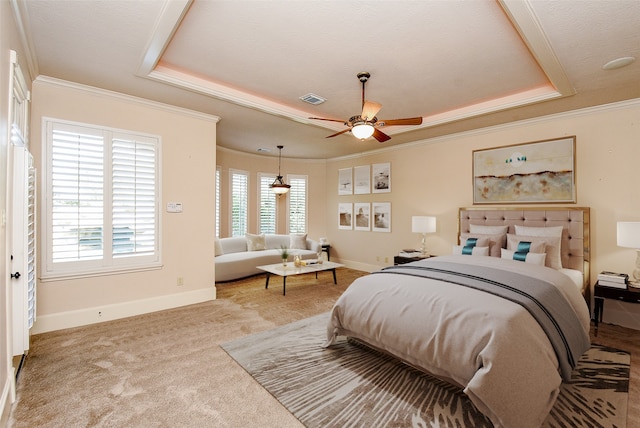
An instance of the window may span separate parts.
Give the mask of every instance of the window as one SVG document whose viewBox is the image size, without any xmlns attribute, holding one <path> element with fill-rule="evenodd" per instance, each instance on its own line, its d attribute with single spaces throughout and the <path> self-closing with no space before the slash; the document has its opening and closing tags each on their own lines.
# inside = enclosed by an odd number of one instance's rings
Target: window
<svg viewBox="0 0 640 428">
<path fill-rule="evenodd" d="M 289 233 L 303 233 L 307 231 L 307 176 L 291 175 L 287 175 L 288 183 L 291 187 L 289 193 Z"/>
<path fill-rule="evenodd" d="M 234 170 L 230 170 L 231 200 L 231 236 L 234 237 L 245 236 L 247 231 L 248 199 L 248 187 L 249 175 L 247 171 Z"/>
<path fill-rule="evenodd" d="M 268 233 L 275 234 L 276 232 L 277 214 L 277 196 L 271 189 L 271 185 L 277 176 L 258 173 L 259 191 L 259 216 L 258 233 Z"/>
<path fill-rule="evenodd" d="M 46 263 L 42 277 L 74 276 L 155 267 L 160 266 L 159 223 L 159 137 L 137 134 L 95 126 L 45 119 L 46 140 L 45 157 L 45 204 L 46 209 L 44 258 Z"/>
<path fill-rule="evenodd" d="M 220 186 L 221 168 L 217 165 L 215 175 L 215 229 L 216 237 L 220 238 Z"/>
</svg>

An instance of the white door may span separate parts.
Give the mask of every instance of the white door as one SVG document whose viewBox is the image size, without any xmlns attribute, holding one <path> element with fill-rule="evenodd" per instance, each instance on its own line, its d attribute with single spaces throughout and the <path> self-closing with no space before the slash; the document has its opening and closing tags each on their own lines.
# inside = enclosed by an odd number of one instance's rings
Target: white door
<svg viewBox="0 0 640 428">
<path fill-rule="evenodd" d="M 36 253 L 35 236 L 35 172 L 32 156 L 25 147 L 13 146 L 13 165 L 12 236 L 11 269 L 11 279 L 13 303 L 13 355 L 21 355 L 29 349 L 29 332 L 35 320 L 36 314 L 36 282 L 35 257 Z"/>
</svg>

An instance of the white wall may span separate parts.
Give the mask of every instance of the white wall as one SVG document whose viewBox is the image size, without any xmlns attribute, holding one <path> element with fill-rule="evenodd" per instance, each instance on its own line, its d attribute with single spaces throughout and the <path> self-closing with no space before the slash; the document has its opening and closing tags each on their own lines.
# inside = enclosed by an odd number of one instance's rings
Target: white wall
<svg viewBox="0 0 640 428">
<path fill-rule="evenodd" d="M 48 117 L 147 133 L 161 136 L 162 151 L 161 204 L 161 246 L 163 266 L 158 270 L 57 281 L 38 281 L 38 317 L 33 332 L 40 332 L 81 325 L 207 300 L 215 299 L 213 238 L 215 234 L 214 212 L 215 208 L 216 117 L 52 79 L 39 77 L 33 84 L 32 133 L 32 152 L 39 170 L 42 164 L 42 117 Z M 166 213 L 166 202 L 182 202 L 184 213 Z M 44 201 L 40 200 L 40 219 L 44 218 Z M 184 285 L 178 286 L 177 277 L 184 277 Z M 43 237 L 40 232 L 38 246 L 42 249 Z"/>
</svg>

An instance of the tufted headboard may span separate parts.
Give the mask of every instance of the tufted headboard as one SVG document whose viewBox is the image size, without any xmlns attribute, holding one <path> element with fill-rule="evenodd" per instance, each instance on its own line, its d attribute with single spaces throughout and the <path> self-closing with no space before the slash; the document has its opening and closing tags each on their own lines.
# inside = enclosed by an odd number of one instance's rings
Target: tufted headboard
<svg viewBox="0 0 640 428">
<path fill-rule="evenodd" d="M 487 207 L 459 208 L 458 241 L 461 233 L 469 233 L 469 224 L 488 225 L 509 225 L 508 233 L 515 233 L 514 225 L 541 227 L 563 226 L 563 232 L 561 242 L 561 257 L 563 267 L 582 271 L 584 280 L 583 293 L 590 291 L 589 269 L 590 249 L 589 235 L 590 211 L 589 207 L 506 207 L 493 208 Z"/>
</svg>

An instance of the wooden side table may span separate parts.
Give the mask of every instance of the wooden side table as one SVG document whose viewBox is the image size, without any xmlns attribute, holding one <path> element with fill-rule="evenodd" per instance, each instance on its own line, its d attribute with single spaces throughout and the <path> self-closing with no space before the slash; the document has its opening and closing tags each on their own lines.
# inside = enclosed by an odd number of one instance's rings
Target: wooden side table
<svg viewBox="0 0 640 428">
<path fill-rule="evenodd" d="M 324 251 L 327 255 L 327 261 L 330 261 L 330 248 L 331 248 L 330 244 L 322 244 L 321 246 L 323 253 Z"/>
<path fill-rule="evenodd" d="M 594 288 L 594 318 L 596 333 L 598 327 L 598 323 L 602 322 L 602 318 L 604 306 L 604 299 L 612 299 L 632 303 L 640 303 L 640 288 L 628 287 L 626 289 L 611 287 L 601 286 L 597 281 Z"/>
</svg>

